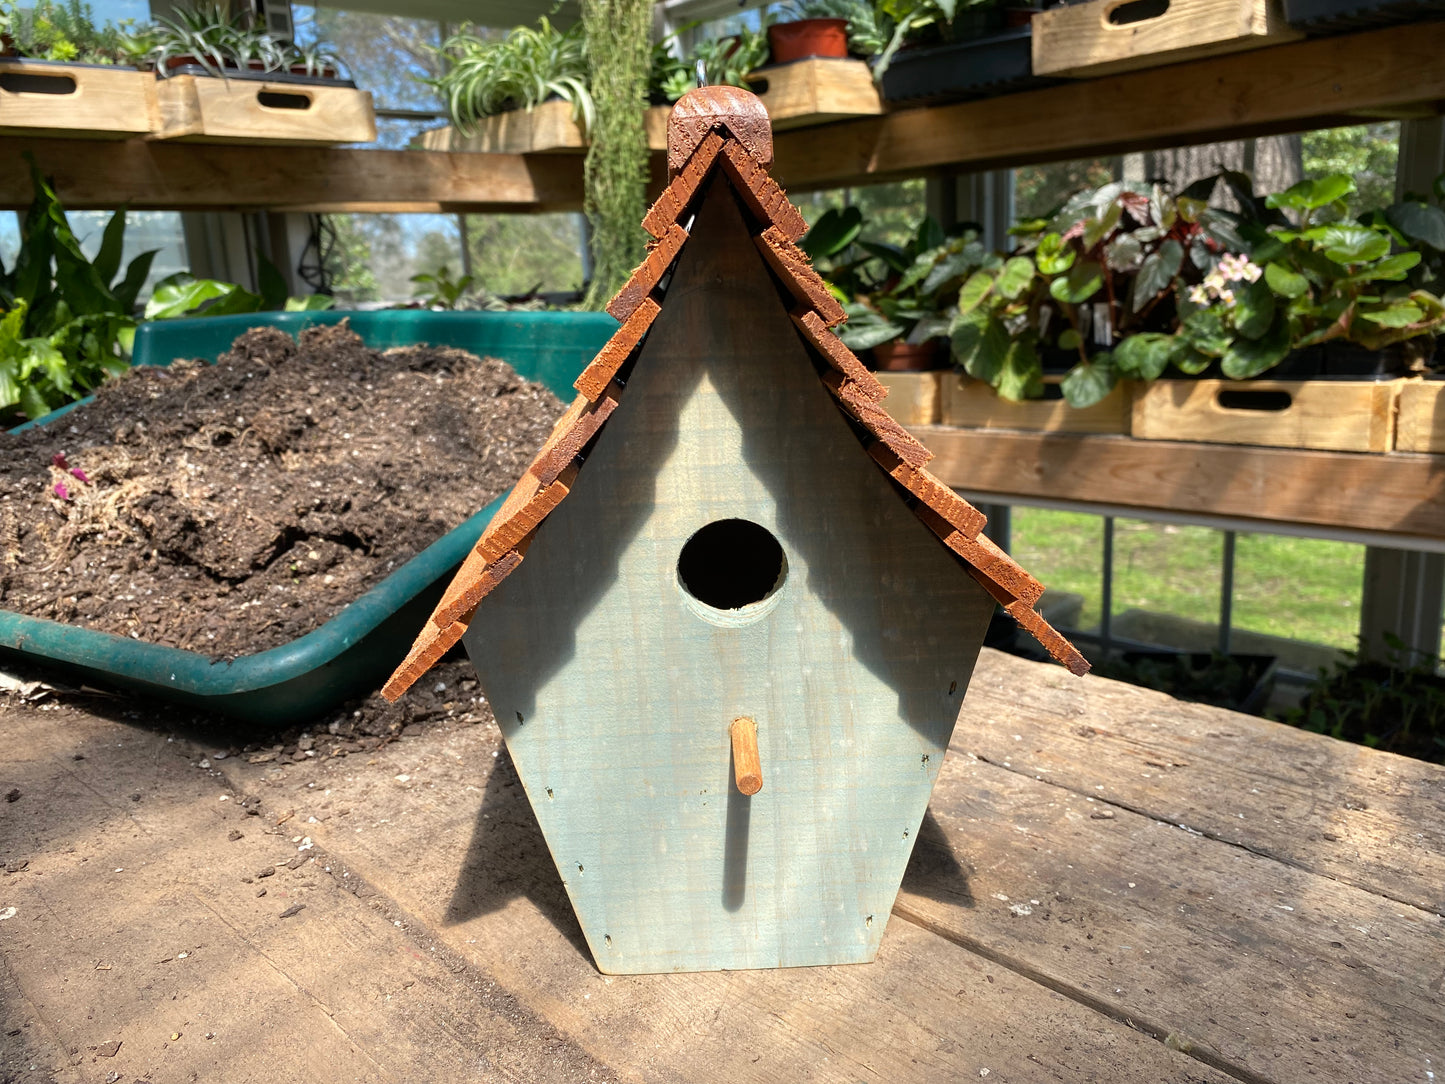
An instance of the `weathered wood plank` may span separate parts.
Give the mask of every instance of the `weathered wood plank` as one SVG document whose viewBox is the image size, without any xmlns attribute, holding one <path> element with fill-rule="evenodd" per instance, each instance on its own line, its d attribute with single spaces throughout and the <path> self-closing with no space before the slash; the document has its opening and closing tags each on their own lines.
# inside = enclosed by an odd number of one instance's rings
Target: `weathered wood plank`
<svg viewBox="0 0 1445 1084">
<path fill-rule="evenodd" d="M 303 822 L 313 813 L 325 819 L 307 828 L 330 859 L 359 874 L 434 932 L 436 939 L 518 995 L 522 1008 L 544 1017 L 627 1080 L 666 1082 L 711 1079 L 747 1084 L 800 1080 L 853 1084 L 860 1080 L 948 1083 L 977 1079 L 1040 1082 L 1116 1081 L 1120 1084 L 1229 1084 L 1230 1077 L 906 921 L 892 921 L 876 963 L 867 966 L 624 977 L 601 976 L 592 965 L 539 831 L 495 728 L 489 725 L 379 749 L 363 772 L 350 759 L 289 768 L 262 785 L 260 768 L 230 759 L 221 765 L 242 789 L 264 794 L 268 811 L 283 800 Z"/>
<path fill-rule="evenodd" d="M 1088 3 L 1042 12 L 1033 25 L 1032 42 L 1033 74 L 1081 77 L 1144 68 L 1296 40 L 1304 35 L 1287 24 L 1279 6 L 1267 0 L 1173 0 L 1156 14 L 1131 21 L 1114 21 L 1123 3 L 1118 0 L 1092 0 Z"/>
<path fill-rule="evenodd" d="M 911 430 L 935 454 L 929 469 L 944 482 L 965 492 L 1041 498 L 1257 519 L 1262 530 L 1274 521 L 1365 531 L 1383 531 L 1433 538 L 1445 537 L 1445 458 L 1420 455 L 1380 455 L 1159 441 L 1142 442 L 1121 436 L 1042 434 L 920 426 Z"/>
<path fill-rule="evenodd" d="M 972 682 L 964 709 L 972 724 L 956 733 L 953 748 L 1064 787 L 1422 909 L 1445 915 L 1445 768 L 1310 734 L 1254 717 L 1179 702 L 1163 694 L 1097 678 L 1080 681 L 1036 663 L 986 651 L 987 663 Z"/>
<path fill-rule="evenodd" d="M 1298 1084 L 1320 1081 L 1402 1081 L 1420 1078 L 1440 1056 L 1439 1039 L 1445 1032 L 1445 1005 L 1435 988 L 1445 967 L 1445 923 L 1436 915 L 1251 852 L 985 762 L 955 749 L 944 764 L 924 833 L 894 912 L 1056 988 L 1238 1077 Z M 968 746 L 972 720 L 967 706 L 956 745 Z M 1027 687 L 1012 687 L 1012 694 L 1029 703 Z"/>
<path fill-rule="evenodd" d="M 1360 122 L 1359 118 L 1422 105 L 1427 113 L 1437 112 L 1445 96 L 1445 68 L 1438 59 L 1445 47 L 1445 24 L 1423 23 L 1352 35 L 1300 42 L 1011 95 L 929 109 L 902 110 L 886 116 L 777 133 L 774 176 L 789 189 L 807 189 L 873 181 L 949 166 L 977 169 L 1154 148 Z M 1127 119 L 1119 110 L 1127 102 Z"/>
<path fill-rule="evenodd" d="M 203 753 L 157 729 L 115 722 L 60 703 L 26 706 L 0 696 L 0 780 L 23 795 L 0 818 L 0 853 L 25 868 L 0 877 L 11 919 L 0 926 L 2 964 L 44 1025 L 62 1040 L 70 1061 L 56 1081 L 119 1079 L 248 1081 L 547 1080 L 608 1078 L 607 1071 L 451 953 L 427 947 L 371 888 L 312 849 L 298 851 L 296 825 L 248 815 L 219 775 L 199 768 Z M 96 1056 L 96 1046 L 119 1042 L 112 1056 Z"/>
<path fill-rule="evenodd" d="M 379 210 L 576 210 L 582 205 L 581 167 L 562 156 L 487 155 L 296 146 L 279 154 L 274 147 L 172 143 L 135 140 L 105 142 L 52 139 L 7 138 L 0 160 L 0 206 L 23 210 L 32 199 L 28 165 L 20 154 L 29 149 L 47 175 L 54 178 L 60 198 L 69 209 L 129 207 L 190 210 L 267 208 L 321 210 L 367 208 Z"/>
</svg>

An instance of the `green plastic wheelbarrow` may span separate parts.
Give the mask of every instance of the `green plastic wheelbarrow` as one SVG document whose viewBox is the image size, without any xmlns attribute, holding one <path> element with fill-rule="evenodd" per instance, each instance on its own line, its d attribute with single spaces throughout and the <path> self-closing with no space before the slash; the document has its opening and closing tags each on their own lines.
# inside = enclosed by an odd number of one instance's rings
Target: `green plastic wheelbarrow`
<svg viewBox="0 0 1445 1084">
<path fill-rule="evenodd" d="M 225 661 L 192 652 L 0 610 L 0 662 L 8 658 L 49 670 L 68 682 L 126 688 L 264 725 L 284 725 L 320 716 L 345 700 L 375 690 L 399 662 L 434 607 L 451 576 L 501 502 L 500 497 L 402 566 L 324 625 L 282 646 Z M 178 358 L 217 358 L 245 329 L 274 326 L 293 334 L 310 325 L 336 323 L 345 318 L 369 346 L 377 349 L 422 343 L 451 346 L 504 360 L 525 378 L 541 382 L 566 402 L 573 398 L 572 382 L 617 327 L 615 319 L 601 313 L 436 312 L 391 310 L 371 312 L 270 313 L 142 323 L 135 339 L 134 364 L 165 365 Z M 43 426 L 82 404 L 84 400 L 20 427 Z"/>
</svg>

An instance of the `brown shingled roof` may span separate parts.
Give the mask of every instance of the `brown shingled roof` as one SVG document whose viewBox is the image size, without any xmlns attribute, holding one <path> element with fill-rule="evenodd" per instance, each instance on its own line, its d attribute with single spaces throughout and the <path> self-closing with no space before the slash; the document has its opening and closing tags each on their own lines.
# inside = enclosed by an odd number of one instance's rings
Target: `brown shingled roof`
<svg viewBox="0 0 1445 1084">
<path fill-rule="evenodd" d="M 867 450 L 919 516 L 988 592 L 1061 663 L 1078 675 L 1090 668 L 1075 648 L 1032 609 L 1044 588 L 982 533 L 986 517 L 925 469 L 933 455 L 883 410 L 884 388 L 829 328 L 846 319 L 842 309 L 796 244 L 807 224 L 770 175 L 771 133 L 765 109 L 754 95 L 732 87 L 714 87 L 691 92 L 679 102 L 669 126 L 669 184 L 642 221 L 653 238 L 646 258 L 606 308 L 622 324 L 574 384 L 580 393 L 478 540 L 407 656 L 383 688 L 383 695 L 394 701 L 462 638 L 479 602 L 520 564 L 537 529 L 568 493 L 581 463 L 578 459 L 608 419 L 624 389 L 617 376 L 636 355 L 661 306 L 657 289 L 688 239 L 689 213 L 707 178 L 715 173 L 726 178 L 755 220 L 754 241 L 786 292 L 798 302 L 791 318 L 819 363 L 822 381 L 858 429 Z"/>
</svg>

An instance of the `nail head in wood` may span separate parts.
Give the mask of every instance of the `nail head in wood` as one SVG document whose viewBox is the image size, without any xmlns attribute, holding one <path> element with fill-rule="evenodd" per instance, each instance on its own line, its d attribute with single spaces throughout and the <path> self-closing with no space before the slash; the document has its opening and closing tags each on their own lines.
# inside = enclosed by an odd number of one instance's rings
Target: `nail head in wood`
<svg viewBox="0 0 1445 1084">
<path fill-rule="evenodd" d="M 757 739 L 757 724 L 752 718 L 740 717 L 733 721 L 730 728 L 735 781 L 739 791 L 746 796 L 752 796 L 762 789 L 762 777 Z"/>
</svg>

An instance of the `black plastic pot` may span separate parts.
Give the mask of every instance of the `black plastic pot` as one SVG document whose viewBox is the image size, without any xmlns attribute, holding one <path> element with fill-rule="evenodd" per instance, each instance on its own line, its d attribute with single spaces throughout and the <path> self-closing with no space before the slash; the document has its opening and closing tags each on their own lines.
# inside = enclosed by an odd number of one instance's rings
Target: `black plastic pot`
<svg viewBox="0 0 1445 1084">
<path fill-rule="evenodd" d="M 951 43 L 900 50 L 894 57 L 882 78 L 882 96 L 886 101 L 926 104 L 990 96 L 1048 85 L 1060 81 L 1035 77 L 1032 72 L 1031 26 L 1004 30 L 984 37 Z"/>
<path fill-rule="evenodd" d="M 356 89 L 355 81 L 349 79 L 295 74 L 288 71 L 276 71 L 266 72 L 248 69 L 225 68 L 222 75 L 227 80 L 256 81 L 302 85 L 308 85 Z M 185 64 L 163 73 L 157 72 L 157 78 L 166 78 L 178 75 L 189 75 L 207 77 L 215 77 L 199 65 Z"/>
<path fill-rule="evenodd" d="M 1283 10 L 1286 22 L 1313 35 L 1331 34 L 1422 20 L 1445 18 L 1445 0 L 1283 0 Z"/>
</svg>

